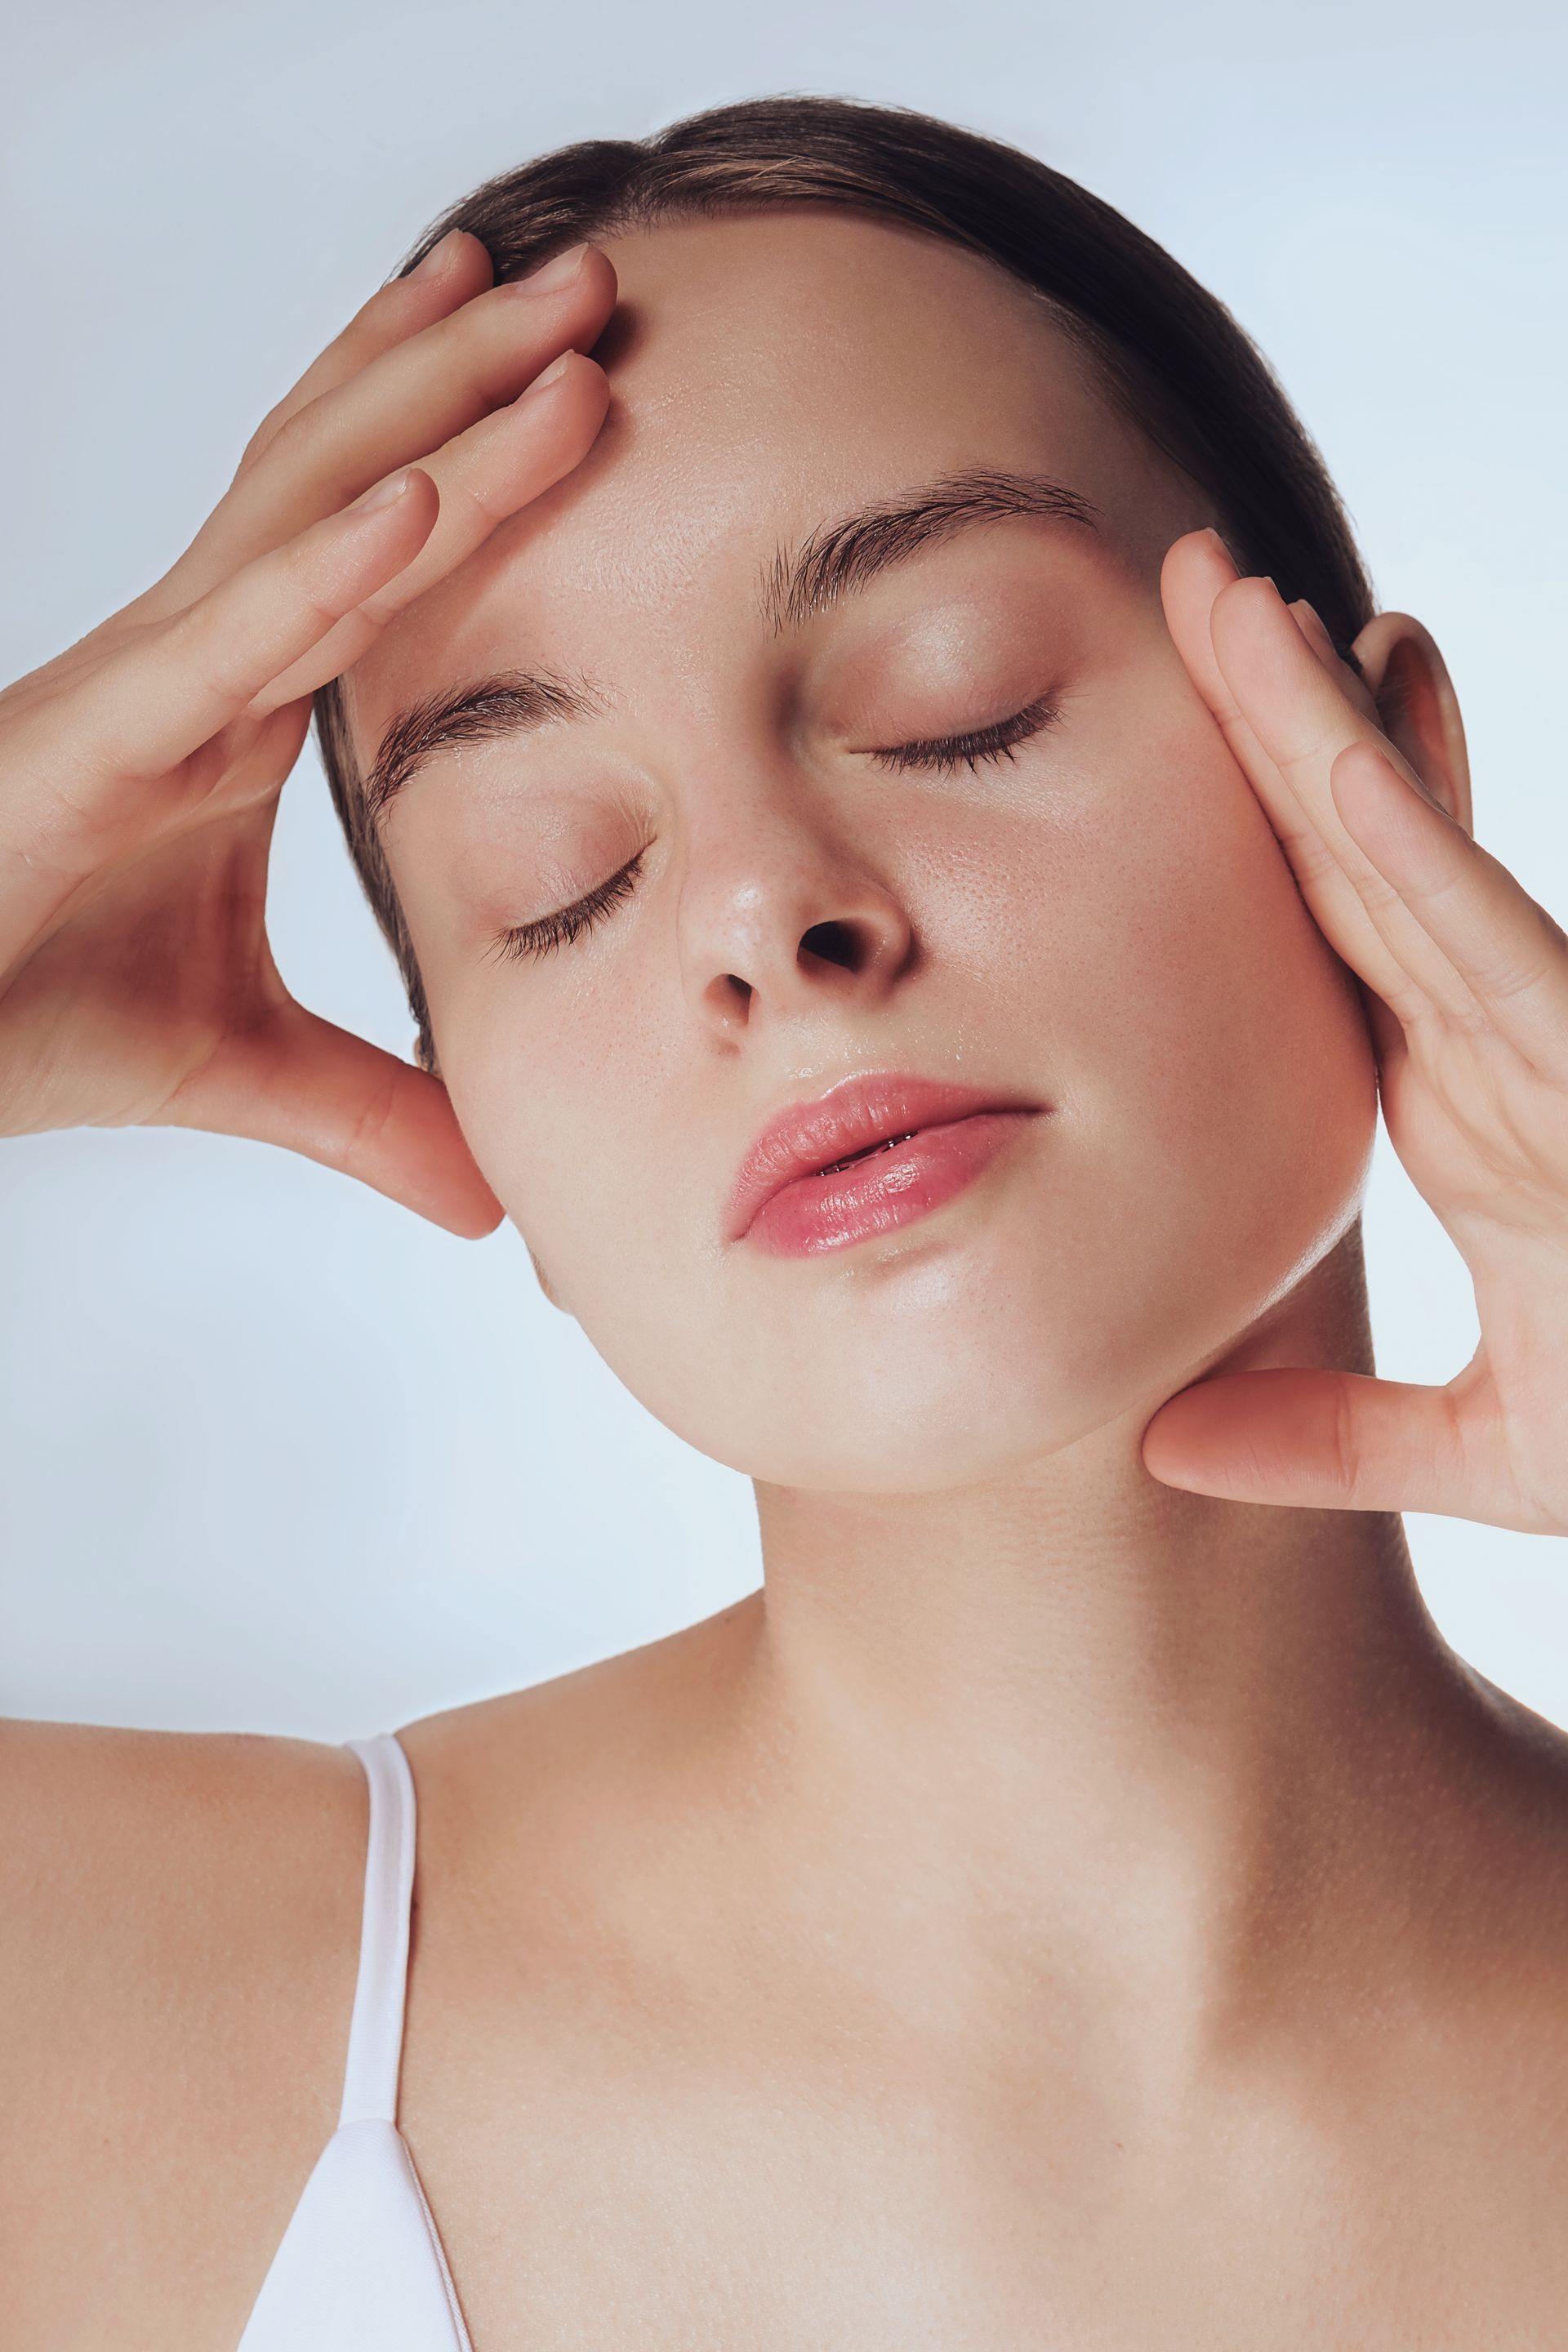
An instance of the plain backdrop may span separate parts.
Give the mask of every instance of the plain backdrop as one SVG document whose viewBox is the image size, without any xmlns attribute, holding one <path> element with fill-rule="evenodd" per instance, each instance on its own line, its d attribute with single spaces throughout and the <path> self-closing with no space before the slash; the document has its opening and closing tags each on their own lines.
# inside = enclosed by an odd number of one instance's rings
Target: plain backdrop
<svg viewBox="0 0 1568 2352">
<path fill-rule="evenodd" d="M 572 138 L 643 134 L 681 113 L 741 96 L 806 90 L 909 103 L 1017 142 L 1121 207 L 1231 306 L 1279 369 L 1348 498 L 1384 604 L 1418 612 L 1445 646 L 1468 716 L 1480 835 L 1559 918 L 1568 917 L 1568 803 L 1554 721 L 1565 625 L 1563 33 L 1544 8 L 1318 0 L 1310 10 L 1245 0 L 1101 0 L 1090 6 L 806 0 L 768 10 L 709 0 L 581 0 L 566 10 L 474 0 L 289 0 L 272 7 L 51 0 L 0 31 L 0 155 L 5 184 L 2 663 L 7 678 L 50 656 L 163 569 L 219 494 L 254 424 L 447 202 L 489 173 Z M 753 1585 L 760 1570 L 750 1488 L 653 1424 L 540 1294 L 515 1232 L 466 1244 L 331 1173 L 257 1145 L 174 1131 L 80 1132 L 0 1145 L 0 1709 L 29 1716 L 346 1737 L 554 1673 L 705 1615 Z M 1418 1516 L 1407 1522 L 1425 1591 L 1449 1640 L 1495 1680 L 1568 1724 L 1568 1547 Z M 310 753 L 283 794 L 272 908 L 280 965 L 306 1003 L 401 1051 L 411 1034 L 392 967 L 357 892 Z M 1366 1216 L 1379 1368 L 1393 1377 L 1441 1381 L 1467 1361 L 1477 1334 L 1467 1272 L 1384 1144 Z"/>
</svg>

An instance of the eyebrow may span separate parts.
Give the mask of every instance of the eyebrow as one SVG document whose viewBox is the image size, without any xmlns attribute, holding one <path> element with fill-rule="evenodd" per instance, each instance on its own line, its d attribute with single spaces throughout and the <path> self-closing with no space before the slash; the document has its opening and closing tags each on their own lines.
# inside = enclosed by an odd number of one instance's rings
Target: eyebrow
<svg viewBox="0 0 1568 2352">
<path fill-rule="evenodd" d="M 868 506 L 837 521 L 819 528 L 794 553 L 780 550 L 763 576 L 760 597 L 763 615 L 778 633 L 798 626 L 926 546 L 985 522 L 1018 515 L 1068 521 L 1094 530 L 1099 511 L 1086 497 L 1047 476 L 974 468 L 950 475 L 920 490 L 880 504 Z"/>
<path fill-rule="evenodd" d="M 1047 476 L 975 468 L 954 473 L 904 496 L 868 506 L 815 530 L 795 551 L 780 548 L 760 575 L 758 602 L 775 635 L 799 627 L 917 551 L 967 529 L 1008 517 L 1034 517 L 1097 529 L 1100 510 L 1083 495 Z M 582 678 L 574 682 L 552 673 L 510 672 L 486 677 L 467 687 L 433 693 L 398 714 L 385 730 L 363 789 L 363 815 L 374 824 L 401 789 L 437 749 L 529 732 L 556 721 L 604 715 L 611 701 L 605 690 Z"/>
<path fill-rule="evenodd" d="M 363 790 L 363 814 L 374 824 L 423 762 L 439 747 L 483 741 L 534 730 L 554 720 L 601 715 L 607 703 L 602 692 L 583 680 L 575 684 L 552 674 L 512 673 L 489 677 L 468 687 L 434 693 L 403 710 L 385 730 Z"/>
</svg>

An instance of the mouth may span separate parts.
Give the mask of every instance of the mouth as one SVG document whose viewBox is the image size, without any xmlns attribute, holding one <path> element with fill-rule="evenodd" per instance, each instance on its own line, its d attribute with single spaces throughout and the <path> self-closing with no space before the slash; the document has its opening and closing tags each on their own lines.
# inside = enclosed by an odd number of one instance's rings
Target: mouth
<svg viewBox="0 0 1568 2352">
<path fill-rule="evenodd" d="M 962 1087 L 904 1074 L 875 1074 L 845 1079 L 814 1103 L 788 1107 L 761 1131 L 742 1162 L 729 1203 L 725 1229 L 729 1240 L 743 1239 L 773 1255 L 803 1255 L 845 1247 L 925 1216 L 976 1180 L 1012 1139 L 1047 1106 L 994 1090 Z"/>
<path fill-rule="evenodd" d="M 824 1176 L 834 1175 L 878 1154 L 893 1150 L 902 1144 L 910 1140 L 915 1130 L 887 1139 L 850 1154 L 817 1171 Z"/>
</svg>

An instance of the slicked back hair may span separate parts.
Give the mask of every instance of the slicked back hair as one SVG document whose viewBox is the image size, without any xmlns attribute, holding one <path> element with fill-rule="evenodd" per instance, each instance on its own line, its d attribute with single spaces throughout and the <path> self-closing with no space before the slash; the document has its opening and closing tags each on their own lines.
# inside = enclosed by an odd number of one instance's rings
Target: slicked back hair
<svg viewBox="0 0 1568 2352">
<path fill-rule="evenodd" d="M 1373 614 L 1373 591 L 1344 510 L 1321 458 L 1264 358 L 1226 309 L 1154 242 L 1100 198 L 1020 151 L 910 110 L 826 98 L 774 98 L 717 107 L 678 122 L 647 140 L 580 142 L 489 179 L 428 227 L 395 274 L 405 277 L 442 236 L 460 226 L 487 246 L 498 284 L 518 279 L 569 247 L 668 221 L 813 204 L 878 215 L 982 255 L 1044 298 L 1059 325 L 1092 360 L 1110 399 L 1168 460 L 1206 494 L 1242 569 L 1270 575 L 1286 601 L 1307 597 L 1342 651 Z M 434 1066 L 427 1005 L 405 919 L 350 746 L 342 691 L 334 680 L 315 696 L 317 737 L 331 794 L 365 892 L 397 960 L 419 1031 L 419 1059 Z"/>
</svg>

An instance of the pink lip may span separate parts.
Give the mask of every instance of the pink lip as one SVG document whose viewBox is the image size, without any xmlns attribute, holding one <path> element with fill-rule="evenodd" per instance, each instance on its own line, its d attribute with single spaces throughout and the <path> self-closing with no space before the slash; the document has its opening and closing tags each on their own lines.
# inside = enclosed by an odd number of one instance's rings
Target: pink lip
<svg viewBox="0 0 1568 2352">
<path fill-rule="evenodd" d="M 913 1222 L 946 1202 L 977 1179 L 1042 1105 L 898 1073 L 847 1078 L 813 1104 L 790 1106 L 764 1127 L 744 1157 L 728 1203 L 725 1230 L 731 1241 L 743 1237 L 772 1255 L 805 1255 L 845 1246 Z"/>
</svg>

